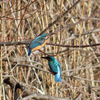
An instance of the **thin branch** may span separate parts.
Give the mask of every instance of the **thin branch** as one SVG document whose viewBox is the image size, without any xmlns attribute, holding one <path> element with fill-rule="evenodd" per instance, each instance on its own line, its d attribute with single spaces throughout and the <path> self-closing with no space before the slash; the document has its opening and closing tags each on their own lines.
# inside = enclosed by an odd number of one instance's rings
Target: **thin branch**
<svg viewBox="0 0 100 100">
<path fill-rule="evenodd" d="M 71 45 L 73 46 L 69 45 L 65 45 L 53 44 L 54 43 L 50 44 L 52 43 L 47 43 L 47 45 L 59 46 L 64 47 L 68 47 L 79 48 L 83 48 L 96 46 L 100 46 L 100 43 L 87 45 Z"/>
<path fill-rule="evenodd" d="M 5 44 L 6 46 L 12 46 L 12 45 L 24 45 L 24 44 L 29 45 L 33 39 L 27 40 L 26 41 L 14 41 L 14 42 L 0 42 L 0 46 L 4 46 Z M 82 36 L 87 35 L 93 33 L 93 32 L 99 32 L 100 31 L 100 29 L 93 29 L 88 31 L 88 32 L 82 34 Z M 74 35 L 68 38 L 67 38 L 67 40 L 70 40 L 70 39 L 75 39 L 75 38 L 78 38 L 80 36 L 77 34 L 77 35 Z M 63 45 L 63 47 L 73 47 L 73 46 L 69 46 L 69 45 L 67 46 L 67 45 Z M 51 44 L 51 43 L 46 43 L 47 45 L 54 45 L 54 44 Z M 55 44 L 55 46 L 58 46 L 58 44 L 57 45 Z M 95 45 L 95 44 L 94 45 Z M 60 45 L 59 45 L 60 46 Z M 74 46 L 75 47 L 75 46 Z M 79 46 L 78 47 L 79 47 Z"/>
<path fill-rule="evenodd" d="M 51 43 L 46 43 L 46 45 L 51 45 L 64 47 L 68 47 L 79 48 L 83 48 L 96 46 L 100 46 L 100 43 L 87 45 L 62 45 Z M 4 45 L 8 46 L 17 45 L 29 44 L 30 43 L 30 39 L 29 41 L 22 41 L 18 42 L 20 41 L 16 42 L 0 42 L 0 46 L 4 46 Z"/>
<path fill-rule="evenodd" d="M 8 46 L 19 45 L 29 44 L 32 40 L 28 40 L 26 41 L 20 41 L 16 42 L 18 41 L 12 42 L 0 42 L 0 46 L 4 46 L 4 45 Z"/>
</svg>

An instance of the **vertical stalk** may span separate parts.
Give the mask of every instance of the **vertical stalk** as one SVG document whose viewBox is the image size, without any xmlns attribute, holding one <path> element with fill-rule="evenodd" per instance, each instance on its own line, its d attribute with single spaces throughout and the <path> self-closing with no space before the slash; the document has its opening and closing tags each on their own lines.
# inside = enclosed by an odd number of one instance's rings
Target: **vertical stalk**
<svg viewBox="0 0 100 100">
<path fill-rule="evenodd" d="M 2 47 L 0 45 L 0 52 L 1 50 L 0 56 L 1 60 L 0 58 L 0 100 L 2 100 L 2 94 L 3 96 L 2 91 Z"/>
<path fill-rule="evenodd" d="M 91 0 L 88 0 L 88 16 L 90 16 L 91 15 L 91 11 L 93 10 L 91 8 L 92 8 L 92 1 Z M 93 68 L 91 68 L 89 69 L 90 78 L 91 80 L 94 80 L 94 72 L 93 72 Z M 96 100 L 96 96 L 94 91 L 92 92 L 92 98 L 93 100 Z M 90 29 L 90 25 L 91 23 L 90 20 L 88 20 L 88 31 Z M 91 81 L 91 85 L 92 87 L 95 87 L 95 84 L 94 81 Z M 89 43 L 89 37 L 87 41 Z M 90 52 L 90 48 L 88 48 Z M 91 67 L 92 63 L 90 64 Z M 91 55 L 89 54 L 89 55 Z M 89 53 L 89 52 L 88 52 Z"/>
<path fill-rule="evenodd" d="M 53 22 L 54 16 L 54 12 L 53 14 L 54 5 L 53 7 L 54 3 L 54 0 L 51 0 L 50 6 L 51 10 L 50 9 L 51 14 L 50 14 L 52 19 L 51 22 Z M 51 75 L 52 87 L 52 91 L 51 92 L 53 96 L 55 94 L 54 89 L 55 89 L 54 86 L 55 83 L 53 78 L 54 78 L 51 74 L 50 77 Z M 53 35 L 53 43 L 55 43 L 55 35 Z M 52 31 L 54 31 L 54 26 L 52 26 Z M 54 52 L 56 50 L 55 46 L 54 48 Z"/>
<path fill-rule="evenodd" d="M 1 50 L 0 57 L 0 100 L 4 99 L 3 98 L 2 95 L 3 97 L 2 86 L 2 81 L 3 83 L 2 76 L 2 47 L 0 45 L 0 52 Z M 4 41 L 5 28 L 5 22 L 4 18 L 2 18 L 1 23 L 2 38 L 1 41 Z M 2 3 L 2 16 L 4 16 L 4 3 Z M 3 1 L 4 1 L 5 0 L 3 0 Z"/>
</svg>

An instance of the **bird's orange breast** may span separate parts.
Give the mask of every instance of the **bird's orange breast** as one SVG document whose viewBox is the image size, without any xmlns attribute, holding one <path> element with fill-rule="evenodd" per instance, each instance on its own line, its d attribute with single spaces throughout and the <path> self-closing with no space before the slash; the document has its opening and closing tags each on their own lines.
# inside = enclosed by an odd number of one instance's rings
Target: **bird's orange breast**
<svg viewBox="0 0 100 100">
<path fill-rule="evenodd" d="M 34 51 L 41 48 L 46 44 L 47 40 L 45 40 L 45 42 L 43 44 L 36 47 L 31 50 Z"/>
</svg>

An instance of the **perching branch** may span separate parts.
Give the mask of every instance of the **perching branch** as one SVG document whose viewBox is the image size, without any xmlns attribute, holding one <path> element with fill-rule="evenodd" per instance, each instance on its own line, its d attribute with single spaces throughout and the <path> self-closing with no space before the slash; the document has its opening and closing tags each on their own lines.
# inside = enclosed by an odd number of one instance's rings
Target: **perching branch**
<svg viewBox="0 0 100 100">
<path fill-rule="evenodd" d="M 73 46 L 69 45 L 65 45 L 53 44 L 54 43 L 50 44 L 52 43 L 47 43 L 47 45 L 59 46 L 64 47 L 68 47 L 79 48 L 83 48 L 96 46 L 100 46 L 100 43 L 87 45 L 71 45 Z"/>
<path fill-rule="evenodd" d="M 87 45 L 64 45 L 60 44 L 62 45 L 51 43 L 46 43 L 46 45 L 50 45 L 57 46 L 66 47 L 79 48 L 83 48 L 96 46 L 100 46 L 100 43 Z M 30 42 L 30 40 L 28 41 L 22 41 L 18 42 L 20 41 L 16 42 L 0 42 L 0 46 L 2 46 L 6 45 L 7 46 L 20 45 L 26 44 L 27 46 Z"/>
<path fill-rule="evenodd" d="M 29 41 L 21 41 L 9 42 L 0 42 L 0 46 L 4 46 L 4 45 L 8 46 L 19 45 L 29 44 L 32 40 L 27 40 Z"/>
<path fill-rule="evenodd" d="M 29 45 L 32 40 L 33 39 L 30 40 L 22 41 L 8 42 L 0 42 L 0 46 L 4 46 L 4 45 L 8 46 L 19 45 L 25 45 L 23 44 Z M 74 45 L 62 45 L 50 43 L 46 43 L 47 45 L 51 45 L 64 47 L 68 47 L 79 48 L 90 47 L 95 46 L 99 46 L 100 44 L 100 43 L 96 44 L 86 45 L 77 46 L 79 45 L 75 46 L 76 45 L 72 46 Z M 90 34 L 94 32 L 99 32 L 100 30 L 100 29 L 95 29 L 91 30 L 85 33 L 81 34 L 82 36 Z M 78 33 L 77 35 L 74 35 L 66 39 L 69 40 L 74 39 L 79 37 Z"/>
</svg>

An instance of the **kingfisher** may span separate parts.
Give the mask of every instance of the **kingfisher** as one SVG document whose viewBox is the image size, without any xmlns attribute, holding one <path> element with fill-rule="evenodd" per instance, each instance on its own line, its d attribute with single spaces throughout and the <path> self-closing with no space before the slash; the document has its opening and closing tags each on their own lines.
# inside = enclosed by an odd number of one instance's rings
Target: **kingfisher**
<svg viewBox="0 0 100 100">
<path fill-rule="evenodd" d="M 61 76 L 61 65 L 54 57 L 48 56 L 46 57 L 41 57 L 48 60 L 49 67 L 50 67 L 49 71 L 54 75 L 55 75 L 55 81 L 57 82 L 61 82 L 62 81 Z"/>
<path fill-rule="evenodd" d="M 51 34 L 52 35 L 56 33 L 45 33 L 43 34 L 42 35 L 37 37 L 30 43 L 29 48 L 28 56 L 30 56 L 31 52 L 41 48 L 42 47 L 46 44 L 47 40 Z"/>
</svg>

